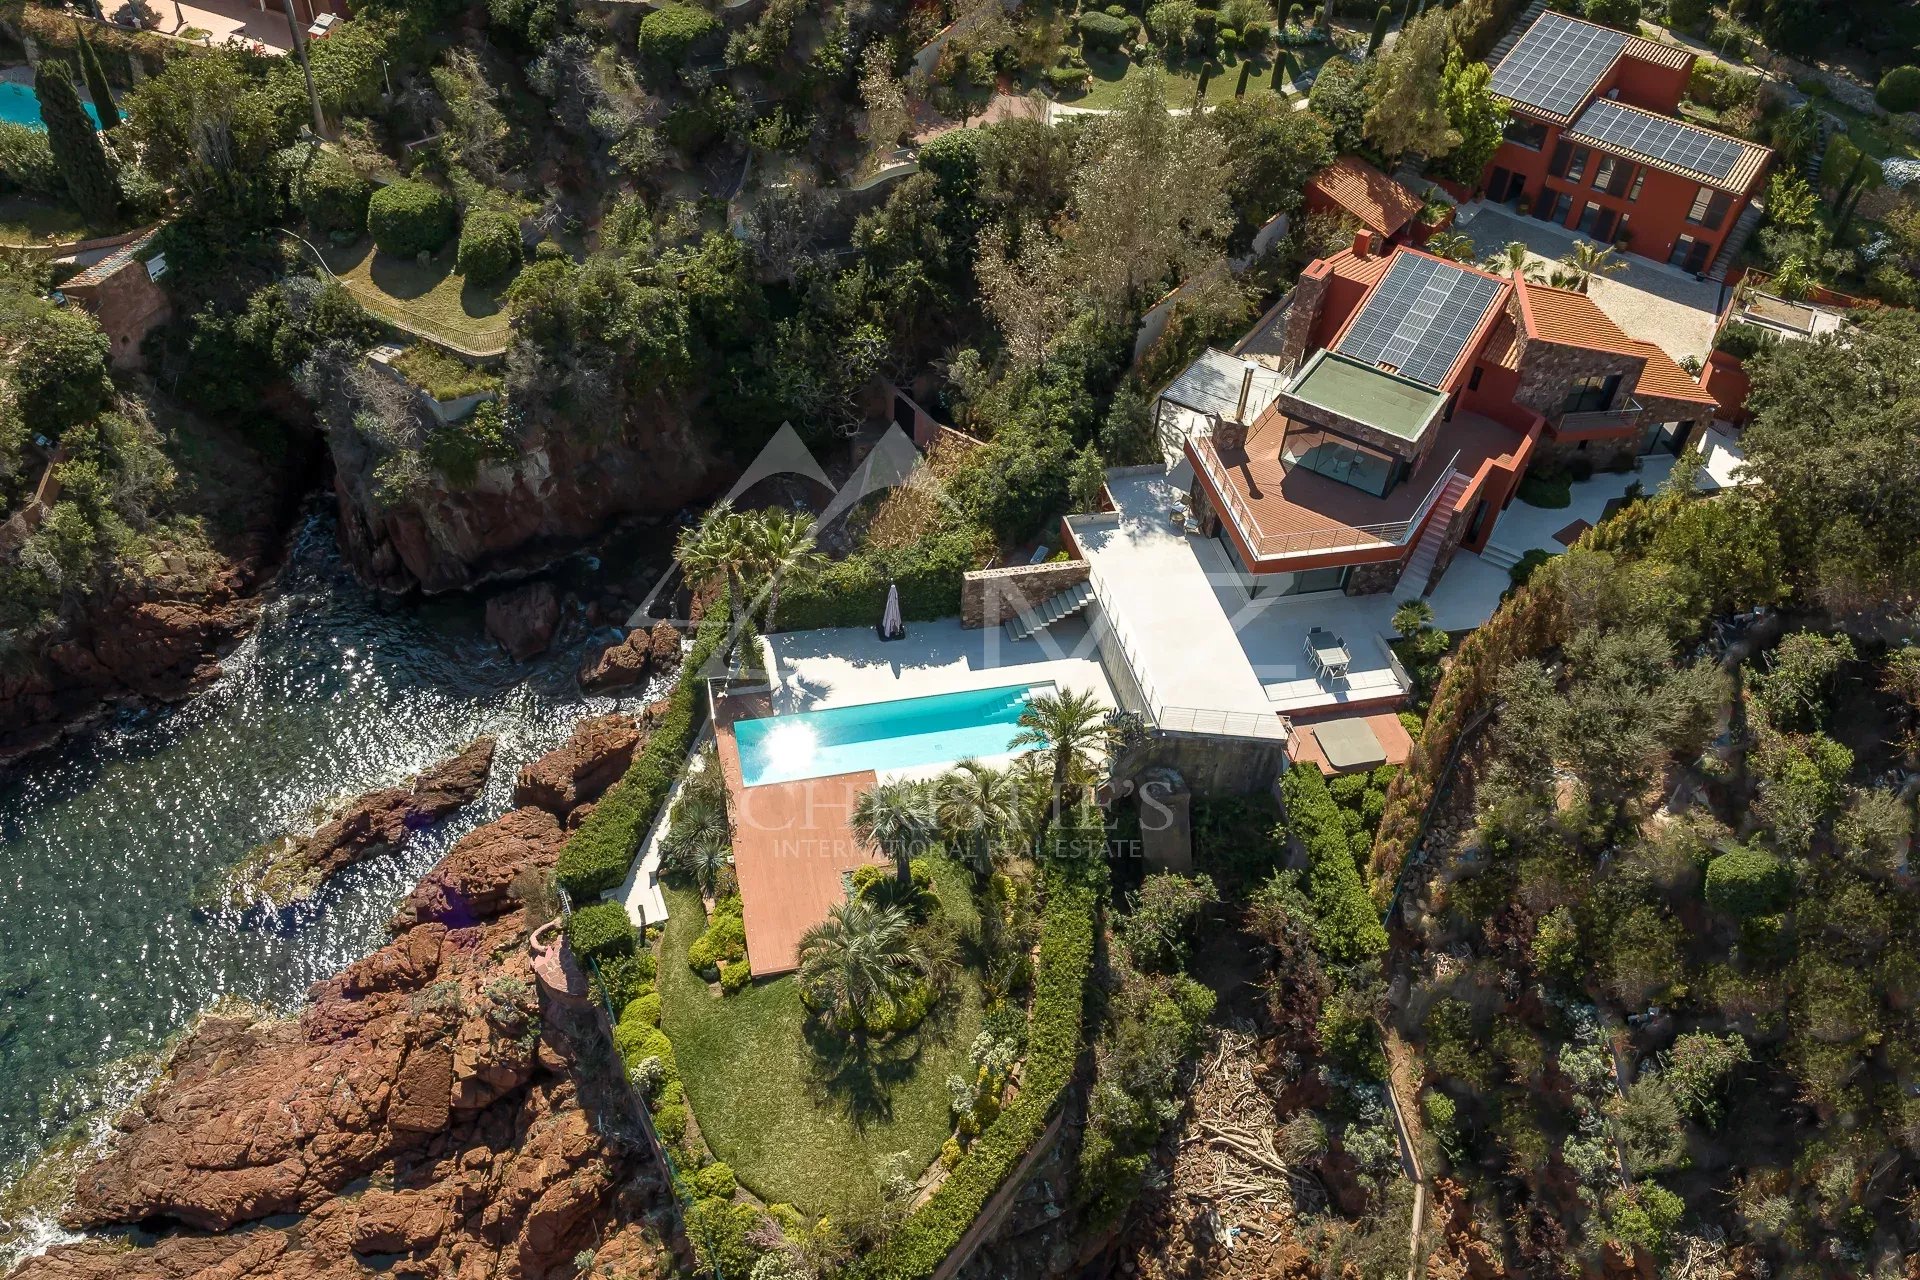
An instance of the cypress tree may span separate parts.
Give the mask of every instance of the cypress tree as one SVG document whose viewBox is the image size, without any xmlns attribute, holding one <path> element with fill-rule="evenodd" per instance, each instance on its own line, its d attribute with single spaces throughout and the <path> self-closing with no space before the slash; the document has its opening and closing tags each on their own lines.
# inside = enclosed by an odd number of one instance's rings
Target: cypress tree
<svg viewBox="0 0 1920 1280">
<path fill-rule="evenodd" d="M 104 69 L 97 56 L 97 52 L 82 32 L 78 33 L 81 69 L 89 95 L 93 100 L 103 130 L 113 130 L 121 121 Z"/>
<path fill-rule="evenodd" d="M 1391 4 L 1383 4 L 1378 10 L 1367 49 L 1367 56 L 1371 57 L 1377 52 L 1384 40 L 1391 18 Z"/>
<path fill-rule="evenodd" d="M 91 221 L 104 222 L 112 218 L 118 203 L 117 186 L 111 164 L 95 128 L 85 112 L 66 65 L 43 59 L 36 73 L 34 86 L 48 134 L 49 146 L 76 208 Z"/>
</svg>

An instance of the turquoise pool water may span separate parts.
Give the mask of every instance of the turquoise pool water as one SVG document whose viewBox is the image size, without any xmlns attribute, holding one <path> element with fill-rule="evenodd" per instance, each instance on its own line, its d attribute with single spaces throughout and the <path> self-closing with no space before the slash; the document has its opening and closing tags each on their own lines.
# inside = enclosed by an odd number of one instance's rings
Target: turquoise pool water
<svg viewBox="0 0 1920 1280">
<path fill-rule="evenodd" d="M 0 82 L 0 122 L 19 124 L 38 129 L 44 128 L 39 102 L 31 85 L 13 82 Z M 98 113 L 92 104 L 83 98 L 83 107 L 97 128 L 99 124 Z"/>
<path fill-rule="evenodd" d="M 843 707 L 736 722 L 733 727 L 741 758 L 744 784 L 751 786 L 868 770 L 900 769 L 1005 754 L 1019 731 L 1017 723 L 1029 697 L 1051 685 L 1018 685 Z"/>
</svg>

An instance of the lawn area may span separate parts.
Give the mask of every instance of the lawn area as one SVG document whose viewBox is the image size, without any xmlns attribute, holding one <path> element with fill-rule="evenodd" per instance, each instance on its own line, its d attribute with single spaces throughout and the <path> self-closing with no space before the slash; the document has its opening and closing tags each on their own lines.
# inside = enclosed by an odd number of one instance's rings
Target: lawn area
<svg viewBox="0 0 1920 1280">
<path fill-rule="evenodd" d="M 1334 52 L 1330 43 L 1280 50 L 1281 60 L 1277 72 L 1271 53 L 1247 59 L 1228 52 L 1217 59 L 1185 58 L 1162 67 L 1168 78 L 1167 101 L 1172 109 L 1192 106 L 1205 73 L 1205 100 L 1213 104 L 1234 96 L 1268 90 L 1294 93 L 1297 78 L 1320 66 Z M 1079 96 L 1062 96 L 1063 105 L 1104 110 L 1117 106 L 1126 79 L 1145 74 L 1147 67 L 1122 54 L 1087 51 L 1084 56 L 1093 77 L 1089 88 Z M 1241 84 L 1242 71 L 1246 73 L 1244 89 Z"/>
<path fill-rule="evenodd" d="M 769 1203 L 787 1202 L 807 1213 L 835 1215 L 879 1203 L 878 1172 L 888 1155 L 906 1151 L 916 1172 L 932 1161 L 951 1130 L 946 1077 L 961 1070 L 981 1023 L 982 999 L 976 976 L 963 970 L 952 996 L 915 1032 L 859 1061 L 842 1054 L 829 1067 L 807 1038 L 806 1016 L 794 976 L 753 984 L 736 996 L 717 999 L 685 962 L 686 951 L 705 926 L 697 892 L 667 888 L 669 919 L 661 945 L 658 987 L 662 1000 L 662 1029 L 672 1042 L 691 1110 L 713 1155 L 729 1164 L 742 1184 Z M 964 871 L 943 859 L 936 864 L 936 888 L 948 912 L 968 931 L 978 924 Z M 845 1042 L 830 1036 L 828 1048 L 844 1047 Z"/>
<path fill-rule="evenodd" d="M 454 266 L 454 251 L 451 243 L 423 267 L 413 260 L 393 257 L 375 250 L 370 239 L 364 238 L 350 246 L 324 249 L 325 262 L 368 311 L 476 355 L 493 355 L 505 349 L 511 330 L 500 300 L 508 281 L 485 287 L 470 286 Z"/>
<path fill-rule="evenodd" d="M 0 243 L 13 244 L 41 243 L 111 235 L 128 229 L 127 225 L 120 222 L 99 226 L 91 225 L 79 212 L 68 206 L 25 194 L 0 195 Z"/>
</svg>

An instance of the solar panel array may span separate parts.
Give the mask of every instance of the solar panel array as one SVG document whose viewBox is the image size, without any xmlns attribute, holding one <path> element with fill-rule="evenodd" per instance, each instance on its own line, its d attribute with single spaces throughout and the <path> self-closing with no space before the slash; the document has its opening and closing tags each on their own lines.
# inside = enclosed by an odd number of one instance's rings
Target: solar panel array
<svg viewBox="0 0 1920 1280">
<path fill-rule="evenodd" d="M 1549 10 L 1540 16 L 1493 71 L 1490 87 L 1494 93 L 1562 117 L 1571 116 L 1587 98 L 1628 41 L 1624 33 L 1572 20 Z"/>
<path fill-rule="evenodd" d="M 1341 353 L 1370 364 L 1390 366 L 1406 377 L 1437 389 L 1461 355 L 1501 288 L 1499 281 L 1448 262 L 1418 254 L 1399 253 L 1336 349 Z"/>
<path fill-rule="evenodd" d="M 1728 178 L 1745 151 L 1737 142 L 1688 125 L 1681 121 L 1630 110 L 1611 100 L 1599 99 L 1592 103 L 1572 127 L 1570 131 L 1610 146 L 1653 158 L 1721 181 Z"/>
</svg>

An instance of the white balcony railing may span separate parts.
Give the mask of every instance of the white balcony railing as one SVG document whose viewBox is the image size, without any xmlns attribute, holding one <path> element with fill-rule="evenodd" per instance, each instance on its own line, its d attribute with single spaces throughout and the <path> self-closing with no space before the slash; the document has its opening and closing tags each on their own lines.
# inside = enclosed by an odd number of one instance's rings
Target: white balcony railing
<svg viewBox="0 0 1920 1280">
<path fill-rule="evenodd" d="M 1263 532 L 1251 507 L 1234 485 L 1210 444 L 1210 437 L 1195 437 L 1191 453 L 1199 459 L 1226 511 L 1257 559 L 1346 550 L 1364 550 L 1387 546 L 1403 546 L 1410 542 L 1426 519 L 1453 473 L 1460 454 L 1456 451 L 1411 516 L 1404 520 L 1353 526 L 1336 524 L 1320 529 L 1274 533 Z"/>
<path fill-rule="evenodd" d="M 1615 428 L 1635 425 L 1643 412 L 1643 406 L 1629 395 L 1622 403 L 1611 409 L 1563 414 L 1559 420 L 1558 430 L 1564 433 Z"/>
</svg>

